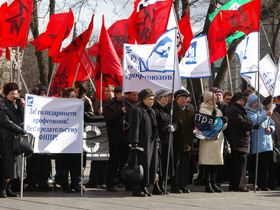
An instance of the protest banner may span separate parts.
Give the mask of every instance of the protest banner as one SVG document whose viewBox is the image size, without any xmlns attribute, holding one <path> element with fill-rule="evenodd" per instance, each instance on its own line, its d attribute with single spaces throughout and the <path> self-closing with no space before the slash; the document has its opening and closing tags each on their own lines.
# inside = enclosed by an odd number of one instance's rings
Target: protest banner
<svg viewBox="0 0 280 210">
<path fill-rule="evenodd" d="M 209 115 L 198 113 L 196 113 L 195 116 L 195 125 L 196 137 L 203 140 L 216 140 L 218 139 L 224 124 L 224 123 L 221 117 L 214 117 Z"/>
<path fill-rule="evenodd" d="M 35 137 L 34 153 L 83 153 L 83 131 L 84 125 L 83 121 L 84 113 L 83 114 L 84 106 L 84 102 L 78 99 L 60 98 L 56 98 L 37 96 L 27 94 L 25 100 L 26 99 L 24 121 L 24 129 Z"/>
<path fill-rule="evenodd" d="M 139 91 L 145 88 L 149 88 L 155 91 L 163 88 L 171 92 L 172 87 L 173 74 L 175 70 L 175 90 L 181 89 L 181 81 L 179 73 L 177 51 L 175 50 L 176 34 L 176 28 L 173 28 L 160 36 L 156 44 L 146 45 L 140 45 L 124 44 L 124 54 L 123 67 L 124 71 L 123 78 L 123 92 L 135 91 Z"/>
<path fill-rule="evenodd" d="M 103 122 L 85 123 L 84 133 L 83 138 L 84 138 L 84 142 L 83 146 L 84 150 L 87 154 L 87 160 L 92 160 L 101 161 L 108 160 L 109 158 L 109 144 L 107 132 L 107 128 L 105 120 Z"/>
</svg>

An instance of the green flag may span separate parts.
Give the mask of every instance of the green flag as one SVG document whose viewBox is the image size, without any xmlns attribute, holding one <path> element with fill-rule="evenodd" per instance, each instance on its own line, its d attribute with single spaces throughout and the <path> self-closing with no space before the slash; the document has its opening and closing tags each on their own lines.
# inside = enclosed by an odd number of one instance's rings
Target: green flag
<svg viewBox="0 0 280 210">
<path fill-rule="evenodd" d="M 251 1 L 252 0 L 231 0 L 225 4 L 219 8 L 219 9 L 214 12 L 210 14 L 209 15 L 209 19 L 211 23 L 212 21 L 217 14 L 220 10 L 236 10 L 241 6 Z M 226 41 L 227 43 L 231 43 L 234 40 L 240 38 L 245 35 L 245 33 L 237 31 L 236 30 L 235 34 L 227 38 Z"/>
</svg>

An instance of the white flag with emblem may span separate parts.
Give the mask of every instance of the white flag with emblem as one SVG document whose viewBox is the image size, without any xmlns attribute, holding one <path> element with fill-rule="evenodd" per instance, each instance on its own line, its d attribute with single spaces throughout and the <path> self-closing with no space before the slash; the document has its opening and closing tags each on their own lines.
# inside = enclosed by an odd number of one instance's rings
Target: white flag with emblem
<svg viewBox="0 0 280 210">
<path fill-rule="evenodd" d="M 239 45 L 237 47 L 235 53 L 237 56 L 239 60 L 241 68 L 240 73 L 241 71 L 241 75 L 250 73 L 254 73 L 258 71 L 258 60 L 259 46 L 258 41 L 259 31 L 254 31 L 256 32 L 251 32 L 245 39 L 241 41 Z"/>
<path fill-rule="evenodd" d="M 176 28 L 173 28 L 160 36 L 155 44 L 145 45 L 140 45 L 124 44 L 123 69 L 124 70 L 123 77 L 123 92 L 136 91 L 141 90 L 145 88 L 150 88 L 154 91 L 164 88 L 171 92 L 172 88 L 173 73 L 175 70 L 175 91 L 181 88 L 181 82 L 179 72 L 177 52 L 175 49 L 176 43 L 175 45 Z"/>
<path fill-rule="evenodd" d="M 205 35 L 201 35 L 203 36 L 194 37 L 191 42 L 190 46 L 184 57 L 181 61 L 179 66 L 180 72 L 181 77 L 188 78 L 202 78 L 211 77 L 211 70 L 209 58 L 208 45 L 207 36 Z"/>
</svg>

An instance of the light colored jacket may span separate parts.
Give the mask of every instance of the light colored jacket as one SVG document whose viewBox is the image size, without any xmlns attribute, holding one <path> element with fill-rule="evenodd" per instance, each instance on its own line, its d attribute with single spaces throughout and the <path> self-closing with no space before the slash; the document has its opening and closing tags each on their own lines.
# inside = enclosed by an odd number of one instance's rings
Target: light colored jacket
<svg viewBox="0 0 280 210">
<path fill-rule="evenodd" d="M 223 165 L 223 150 L 224 144 L 223 146 L 224 140 L 224 136 L 222 131 L 221 132 L 218 139 L 214 141 L 204 140 L 200 140 L 199 149 L 199 164 L 202 165 Z M 203 102 L 201 105 L 199 112 L 203 114 L 212 115 L 212 112 L 214 108 L 213 105 Z M 216 105 L 215 104 L 217 113 L 216 117 L 221 117 L 223 116 L 221 110 L 218 109 Z M 225 130 L 227 126 L 227 124 L 225 124 L 222 130 Z"/>
</svg>

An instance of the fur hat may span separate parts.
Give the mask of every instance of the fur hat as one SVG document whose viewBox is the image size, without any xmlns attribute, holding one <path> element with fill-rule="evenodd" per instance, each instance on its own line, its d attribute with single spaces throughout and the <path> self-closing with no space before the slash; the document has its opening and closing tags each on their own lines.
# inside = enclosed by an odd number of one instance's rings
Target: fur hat
<svg viewBox="0 0 280 210">
<path fill-rule="evenodd" d="M 238 93 L 235 93 L 231 99 L 231 102 L 235 102 L 241 99 L 244 99 L 245 101 L 245 96 L 240 92 L 236 92 Z"/>
<path fill-rule="evenodd" d="M 138 93 L 138 98 L 141 102 L 145 97 L 155 96 L 154 92 L 150 89 L 148 88 L 146 88 L 142 90 Z"/>
<path fill-rule="evenodd" d="M 155 95 L 155 101 L 161 100 L 160 99 L 161 97 L 169 94 L 169 92 L 168 91 L 164 89 L 161 89 L 155 92 L 156 97 Z"/>
<path fill-rule="evenodd" d="M 38 95 L 39 95 L 42 93 L 40 92 L 44 90 L 47 94 L 48 88 L 46 86 L 43 86 L 39 87 L 39 88 L 37 96 Z"/>
<path fill-rule="evenodd" d="M 174 93 L 174 97 L 176 101 L 180 96 L 184 96 L 189 97 L 189 92 L 190 91 L 186 90 L 180 89 L 182 90 L 178 90 Z"/>
<path fill-rule="evenodd" d="M 15 83 L 11 82 L 7 84 L 6 84 L 3 91 L 5 95 L 8 95 L 10 91 L 17 90 L 19 90 L 18 85 Z"/>
<path fill-rule="evenodd" d="M 114 93 L 117 93 L 122 92 L 122 87 L 120 86 L 114 88 Z"/>
</svg>

